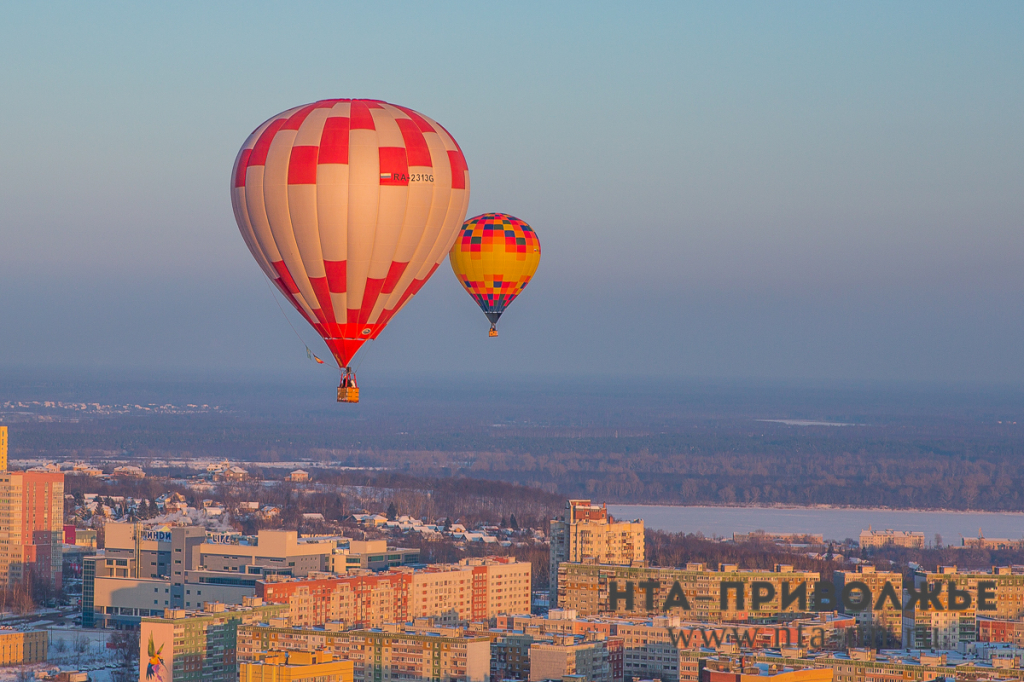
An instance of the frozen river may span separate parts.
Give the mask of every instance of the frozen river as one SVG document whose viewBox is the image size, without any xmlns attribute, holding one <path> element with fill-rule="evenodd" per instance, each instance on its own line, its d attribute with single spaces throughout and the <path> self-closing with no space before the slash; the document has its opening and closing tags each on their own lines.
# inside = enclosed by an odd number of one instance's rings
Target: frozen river
<svg viewBox="0 0 1024 682">
<path fill-rule="evenodd" d="M 608 505 L 609 512 L 618 519 L 643 518 L 647 527 L 673 532 L 702 533 L 706 536 L 731 537 L 733 532 L 745 533 L 753 531 L 822 534 L 828 539 L 858 538 L 860 532 L 870 526 L 875 530 L 890 529 L 923 532 L 927 543 L 932 543 L 936 534 L 940 534 L 944 545 L 960 544 L 961 537 L 977 537 L 980 528 L 985 537 L 1019 539 L 1024 538 L 1024 513 L 929 511 L 833 508 L 775 508 Z"/>
</svg>

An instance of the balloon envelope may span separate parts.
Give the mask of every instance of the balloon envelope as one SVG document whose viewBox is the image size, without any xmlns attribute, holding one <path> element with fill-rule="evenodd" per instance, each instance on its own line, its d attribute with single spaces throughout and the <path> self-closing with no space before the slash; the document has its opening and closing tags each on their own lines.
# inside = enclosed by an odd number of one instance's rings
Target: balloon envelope
<svg viewBox="0 0 1024 682">
<path fill-rule="evenodd" d="M 345 368 L 365 340 L 376 338 L 394 314 L 423 286 L 450 248 L 465 216 L 469 199 L 469 173 L 461 148 L 443 127 L 414 110 L 376 100 L 324 100 L 285 111 L 260 125 L 242 145 L 232 172 L 232 204 L 241 235 L 265 274 L 324 339 L 339 365 Z"/>
<path fill-rule="evenodd" d="M 541 251 L 537 235 L 526 222 L 504 213 L 486 213 L 467 220 L 450 252 L 450 262 L 456 277 L 492 323 L 496 323 L 506 308 L 526 287 L 538 267 Z"/>
</svg>

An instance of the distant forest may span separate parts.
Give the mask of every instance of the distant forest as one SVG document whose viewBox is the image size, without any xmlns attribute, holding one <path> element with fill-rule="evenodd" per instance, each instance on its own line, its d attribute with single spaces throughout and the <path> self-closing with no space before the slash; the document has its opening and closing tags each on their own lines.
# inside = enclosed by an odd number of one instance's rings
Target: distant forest
<svg viewBox="0 0 1024 682">
<path fill-rule="evenodd" d="M 561 498 L 585 497 L 611 503 L 834 505 L 1024 511 L 1024 425 L 929 417 L 862 426 L 802 427 L 737 418 L 678 419 L 663 433 L 639 428 L 618 430 L 599 426 L 528 428 L 499 425 L 458 427 L 413 420 L 401 424 L 332 420 L 268 420 L 228 414 L 185 417 L 159 416 L 47 422 L 25 421 L 11 427 L 11 458 L 130 458 L 144 465 L 152 459 L 231 459 L 258 462 L 313 460 L 353 467 L 380 467 L 408 477 L 499 480 L 537 489 Z"/>
</svg>

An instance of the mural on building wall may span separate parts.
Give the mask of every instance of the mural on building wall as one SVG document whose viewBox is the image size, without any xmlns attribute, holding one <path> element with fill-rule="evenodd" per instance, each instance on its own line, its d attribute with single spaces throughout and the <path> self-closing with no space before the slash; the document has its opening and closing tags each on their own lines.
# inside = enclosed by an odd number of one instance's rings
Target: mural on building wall
<svg viewBox="0 0 1024 682">
<path fill-rule="evenodd" d="M 160 645 L 159 649 L 156 648 L 153 637 L 152 631 L 149 636 L 148 647 L 148 652 L 149 660 L 146 671 L 146 679 L 149 680 L 156 678 L 157 682 L 165 682 L 161 672 L 166 669 L 161 655 L 165 644 Z"/>
</svg>

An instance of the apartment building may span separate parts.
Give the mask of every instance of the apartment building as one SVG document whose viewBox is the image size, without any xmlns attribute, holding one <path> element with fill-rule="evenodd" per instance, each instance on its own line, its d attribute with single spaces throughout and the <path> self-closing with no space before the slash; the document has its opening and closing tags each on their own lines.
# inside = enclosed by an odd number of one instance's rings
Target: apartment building
<svg viewBox="0 0 1024 682">
<path fill-rule="evenodd" d="M 834 671 L 826 666 L 794 668 L 770 663 L 758 663 L 745 660 L 713 657 L 706 660 L 699 676 L 700 682 L 833 682 Z"/>
<path fill-rule="evenodd" d="M 878 571 L 872 566 L 862 564 L 857 567 L 856 571 L 834 571 L 833 582 L 836 588 L 836 594 L 841 595 L 846 586 L 860 583 L 867 587 L 869 596 L 865 608 L 855 611 L 849 608 L 839 598 L 836 605 L 840 612 L 853 616 L 863 632 L 876 633 L 882 637 L 872 637 L 872 641 L 860 643 L 867 646 L 882 646 L 882 648 L 898 648 L 902 642 L 903 624 L 903 576 L 900 572 Z M 891 592 L 895 597 L 895 605 L 892 599 L 881 599 L 881 609 L 876 609 L 887 584 L 891 586 Z M 859 598 L 853 594 L 851 587 L 851 599 Z"/>
<path fill-rule="evenodd" d="M 496 619 L 496 630 L 507 632 L 506 636 L 530 637 L 536 640 L 570 636 L 604 640 L 608 643 L 613 675 L 616 679 L 659 679 L 663 682 L 696 682 L 698 666 L 694 655 L 706 649 L 741 648 L 754 650 L 794 646 L 809 650 L 839 649 L 856 642 L 856 623 L 852 617 L 837 616 L 830 613 L 773 624 L 721 624 L 685 621 L 675 617 L 658 616 L 652 619 L 612 617 L 578 618 L 570 611 L 548 613 L 548 617 L 532 616 L 503 616 Z M 616 664 L 613 652 L 621 648 L 621 664 Z"/>
<path fill-rule="evenodd" d="M 530 648 L 535 640 L 534 636 L 520 632 L 501 632 L 495 633 L 490 644 L 490 677 L 491 681 L 510 680 L 528 680 L 530 672 Z"/>
<path fill-rule="evenodd" d="M 596 617 L 592 618 L 578 617 L 575 611 L 568 609 L 551 609 L 543 617 L 527 614 L 505 614 L 497 616 L 495 620 L 497 629 L 508 631 L 520 631 L 538 638 L 550 637 L 554 635 L 584 635 L 592 633 L 606 637 L 614 634 L 618 623 L 627 621 L 621 619 Z"/>
<path fill-rule="evenodd" d="M 46 661 L 48 654 L 49 633 L 44 630 L 18 630 L 6 629 L 0 629 L 0 666 L 36 663 Z"/>
<path fill-rule="evenodd" d="M 139 524 L 107 523 L 106 528 L 106 549 L 83 559 L 83 627 L 124 627 L 138 624 L 140 618 L 161 615 L 164 609 L 200 609 L 208 601 L 239 605 L 245 597 L 255 596 L 257 581 L 268 575 L 301 576 L 323 572 L 338 540 L 298 538 L 295 531 L 261 530 L 255 539 L 233 534 L 207 533 L 204 529 L 191 526 L 146 528 Z"/>
<path fill-rule="evenodd" d="M 207 602 L 201 611 L 167 608 L 161 617 L 142 617 L 140 625 L 140 680 L 160 679 L 164 682 L 237 682 L 239 674 L 236 652 L 239 626 L 270 619 L 287 609 L 283 605 L 265 604 L 258 598 L 246 597 L 241 605 L 226 605 L 221 603 Z"/>
<path fill-rule="evenodd" d="M 925 543 L 924 533 L 917 531 L 904 531 L 888 529 L 875 532 L 870 526 L 868 530 L 862 531 L 859 536 L 859 544 L 862 549 L 869 548 L 883 547 L 889 545 L 919 549 L 924 547 Z"/>
<path fill-rule="evenodd" d="M 609 516 L 605 505 L 592 504 L 591 500 L 568 500 L 562 518 L 552 520 L 550 526 L 550 576 L 557 576 L 559 564 L 563 562 L 589 562 L 601 564 L 633 566 L 643 565 L 645 559 L 644 522 L 640 520 L 625 522 L 616 522 Z M 551 606 L 559 605 L 557 588 L 553 582 L 550 597 Z"/>
<path fill-rule="evenodd" d="M 433 565 L 420 569 L 404 567 L 377 574 L 368 573 L 340 576 L 315 575 L 302 579 L 273 576 L 257 583 L 256 593 L 267 602 L 289 604 L 290 625 L 312 626 L 334 621 L 361 627 L 380 627 L 387 623 L 406 622 L 422 617 L 431 617 L 452 622 L 487 619 L 502 613 L 530 613 L 531 564 L 504 557 L 464 559 L 457 564 Z"/>
<path fill-rule="evenodd" d="M 934 572 L 917 571 L 914 575 L 914 589 L 918 591 L 923 589 L 938 590 L 938 601 L 944 610 L 936 610 L 933 604 L 922 604 L 920 599 L 903 613 L 903 642 L 908 648 L 931 649 L 955 649 L 960 642 L 973 642 L 978 640 L 977 619 L 979 615 L 994 619 L 1017 620 L 1024 617 L 1024 574 L 1014 573 L 1010 567 L 992 567 L 990 571 L 961 571 L 955 566 L 943 566 Z M 970 598 L 970 606 L 956 610 L 950 608 L 950 585 L 955 591 L 966 592 Z M 979 584 L 983 587 L 984 604 L 979 603 Z"/>
<path fill-rule="evenodd" d="M 1024 540 L 1019 539 L 999 538 L 987 538 L 980 535 L 976 538 L 962 538 L 961 545 L 963 548 L 972 549 L 995 550 L 1020 549 L 1024 544 Z"/>
<path fill-rule="evenodd" d="M 991 643 L 1009 643 L 1019 647 L 1024 647 L 1024 621 L 1009 619 L 1001 619 L 978 616 L 976 620 L 977 630 L 977 641 Z"/>
<path fill-rule="evenodd" d="M 679 682 L 680 676 L 679 643 L 673 641 L 674 630 L 670 631 L 670 628 L 678 629 L 680 625 L 678 619 L 658 618 L 653 621 L 640 623 L 620 623 L 616 625 L 615 634 L 622 644 L 623 650 L 623 670 L 624 678 L 659 679 L 663 682 Z"/>
<path fill-rule="evenodd" d="M 794 571 L 792 566 L 776 565 L 775 570 L 739 570 L 735 565 L 721 564 L 717 570 L 710 570 L 703 564 L 693 562 L 682 568 L 581 564 L 564 562 L 559 565 L 557 583 L 560 606 L 573 610 L 581 616 L 589 616 L 618 613 L 622 615 L 663 614 L 699 621 L 741 620 L 774 614 L 781 611 L 797 613 L 813 609 L 813 593 L 820 576 L 816 573 Z M 753 608 L 754 587 L 760 590 L 771 590 L 773 596 Z M 806 591 L 806 599 L 796 599 L 783 610 L 781 605 L 784 592 L 792 595 L 802 590 Z M 724 584 L 728 598 L 724 610 L 720 599 Z M 610 599 L 613 582 L 617 597 L 614 610 Z M 678 592 L 672 590 L 678 582 Z M 685 601 L 685 606 L 674 605 Z M 648 603 L 648 590 L 652 598 Z"/>
<path fill-rule="evenodd" d="M 325 626 L 307 627 L 293 627 L 265 623 L 241 626 L 238 633 L 238 655 L 243 661 L 257 660 L 263 651 L 326 651 L 337 658 L 351 660 L 354 665 L 354 682 L 380 682 L 384 680 L 430 680 L 436 682 L 485 682 L 489 671 L 490 638 L 482 635 L 469 635 L 457 628 L 422 627 L 391 624 L 383 628 L 346 630 L 338 623 L 329 623 Z"/>
<path fill-rule="evenodd" d="M 822 655 L 809 655 L 804 651 L 793 649 L 776 653 L 768 651 L 743 656 L 744 663 L 773 665 L 780 668 L 790 667 L 796 670 L 819 668 L 830 668 L 834 673 L 833 682 L 926 682 L 934 680 L 952 679 L 958 682 L 972 682 L 983 680 L 1024 681 L 1024 671 L 1014 659 L 969 660 L 950 658 L 945 652 L 931 653 L 890 652 L 886 654 L 872 650 L 853 650 Z"/>
<path fill-rule="evenodd" d="M 31 577 L 49 582 L 59 589 L 62 584 L 62 562 L 64 493 L 64 474 L 39 471 L 6 471 L 6 435 L 1 450 L 0 461 L 5 462 L 0 474 L 0 585 L 22 584 Z"/>
<path fill-rule="evenodd" d="M 334 658 L 332 654 L 325 652 L 290 651 L 292 652 L 268 652 L 260 657 L 258 661 L 240 663 L 239 682 L 353 682 L 353 662 L 349 660 L 339 660 Z"/>
<path fill-rule="evenodd" d="M 570 679 L 576 682 L 613 682 L 608 649 L 605 640 L 587 640 L 581 636 L 557 636 L 553 642 L 534 642 L 530 648 L 530 682 Z"/>
</svg>

